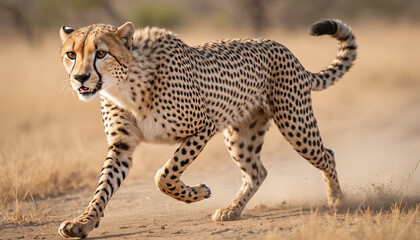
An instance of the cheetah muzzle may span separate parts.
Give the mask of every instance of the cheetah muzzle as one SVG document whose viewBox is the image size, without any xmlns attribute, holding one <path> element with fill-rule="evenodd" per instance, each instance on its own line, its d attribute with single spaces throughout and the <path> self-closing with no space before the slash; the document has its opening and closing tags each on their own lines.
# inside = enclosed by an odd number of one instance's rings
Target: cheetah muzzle
<svg viewBox="0 0 420 240">
<path fill-rule="evenodd" d="M 101 85 L 99 84 L 98 83 L 96 87 L 92 89 L 84 86 L 82 86 L 78 89 L 78 93 L 84 95 L 93 95 L 98 92 L 101 88 Z"/>
<path fill-rule="evenodd" d="M 75 30 L 68 27 L 61 27 L 60 36 L 62 41 L 61 56 L 62 62 L 69 76 L 70 84 L 81 100 L 88 101 L 100 95 L 101 109 L 108 146 L 108 153 L 105 159 L 97 188 L 85 212 L 74 220 L 63 222 L 59 228 L 60 236 L 85 238 L 99 224 L 107 204 L 125 179 L 132 164 L 132 153 L 141 142 L 179 144 L 174 154 L 156 173 L 155 180 L 158 189 L 172 198 L 187 203 L 192 203 L 211 197 L 210 189 L 203 184 L 190 186 L 181 181 L 181 175 L 198 156 L 212 137 L 218 132 L 223 131 L 227 149 L 242 172 L 243 182 L 238 194 L 226 208 L 217 209 L 212 216 L 213 221 L 227 221 L 239 218 L 243 209 L 267 176 L 267 172 L 260 159 L 264 136 L 272 120 L 295 151 L 323 173 L 330 207 L 336 207 L 344 200 L 336 173 L 334 152 L 324 147 L 312 109 L 311 92 L 325 89 L 337 82 L 351 67 L 356 57 L 357 44 L 351 29 L 339 20 L 323 20 L 313 24 L 310 33 L 315 36 L 329 35 L 338 40 L 339 50 L 337 56 L 329 66 L 317 73 L 308 72 L 287 48 L 273 40 L 253 39 L 239 39 L 223 40 L 192 47 L 186 44 L 170 31 L 158 28 L 147 28 L 135 30 L 132 23 L 126 23 L 118 28 L 102 24 L 93 25 Z"/>
</svg>

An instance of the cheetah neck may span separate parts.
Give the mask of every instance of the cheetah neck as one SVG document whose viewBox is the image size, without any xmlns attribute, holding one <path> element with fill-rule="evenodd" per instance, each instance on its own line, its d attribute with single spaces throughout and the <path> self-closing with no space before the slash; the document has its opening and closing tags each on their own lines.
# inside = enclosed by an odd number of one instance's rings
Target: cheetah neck
<svg viewBox="0 0 420 240">
<path fill-rule="evenodd" d="M 125 79 L 118 81 L 116 85 L 109 89 L 103 91 L 102 95 L 121 107 L 130 111 L 138 117 L 152 116 L 155 110 L 153 104 L 153 99 L 156 99 L 160 88 L 162 87 L 160 79 L 158 79 L 159 63 L 156 51 L 157 45 L 161 44 L 164 39 L 174 38 L 174 33 L 164 29 L 146 27 L 146 28 L 136 30 L 133 37 L 133 43 L 131 57 L 131 61 L 128 67 L 128 73 Z"/>
<path fill-rule="evenodd" d="M 128 73 L 125 79 L 117 80 L 117 84 L 101 92 L 101 95 L 110 100 L 122 108 L 132 112 L 136 116 L 150 115 L 150 106 L 152 103 L 151 99 L 154 94 L 154 90 L 156 87 L 154 86 L 155 70 L 155 64 L 148 57 L 143 55 L 138 51 L 133 51 L 132 56 L 132 60 L 128 67 Z"/>
</svg>

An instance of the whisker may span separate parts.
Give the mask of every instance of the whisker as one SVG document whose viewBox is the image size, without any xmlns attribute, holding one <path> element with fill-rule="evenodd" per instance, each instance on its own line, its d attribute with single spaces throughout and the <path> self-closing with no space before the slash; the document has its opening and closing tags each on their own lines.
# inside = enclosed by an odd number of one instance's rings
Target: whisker
<svg viewBox="0 0 420 240">
<path fill-rule="evenodd" d="M 61 92 L 65 94 L 68 94 L 69 92 L 73 92 L 73 88 L 72 88 L 70 83 L 68 79 L 64 79 L 66 80 L 62 80 L 60 83 L 61 86 L 60 91 Z"/>
</svg>

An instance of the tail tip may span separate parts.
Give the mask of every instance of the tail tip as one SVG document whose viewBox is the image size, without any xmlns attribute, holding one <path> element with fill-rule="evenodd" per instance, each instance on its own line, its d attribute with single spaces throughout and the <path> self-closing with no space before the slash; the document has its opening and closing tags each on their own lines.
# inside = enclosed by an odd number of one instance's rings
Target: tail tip
<svg viewBox="0 0 420 240">
<path fill-rule="evenodd" d="M 318 36 L 325 35 L 325 34 L 332 35 L 336 33 L 338 29 L 337 22 L 333 20 L 327 20 L 321 20 L 317 22 L 314 23 L 310 28 L 310 34 L 314 36 Z"/>
</svg>

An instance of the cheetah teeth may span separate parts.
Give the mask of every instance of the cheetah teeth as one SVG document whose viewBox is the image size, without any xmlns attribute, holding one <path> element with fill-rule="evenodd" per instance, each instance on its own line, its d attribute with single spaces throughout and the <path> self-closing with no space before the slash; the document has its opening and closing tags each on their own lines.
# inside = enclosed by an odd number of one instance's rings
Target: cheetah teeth
<svg viewBox="0 0 420 240">
<path fill-rule="evenodd" d="M 93 89 L 88 88 L 84 86 L 82 86 L 78 89 L 79 91 L 79 93 L 89 93 L 93 92 Z"/>
</svg>

